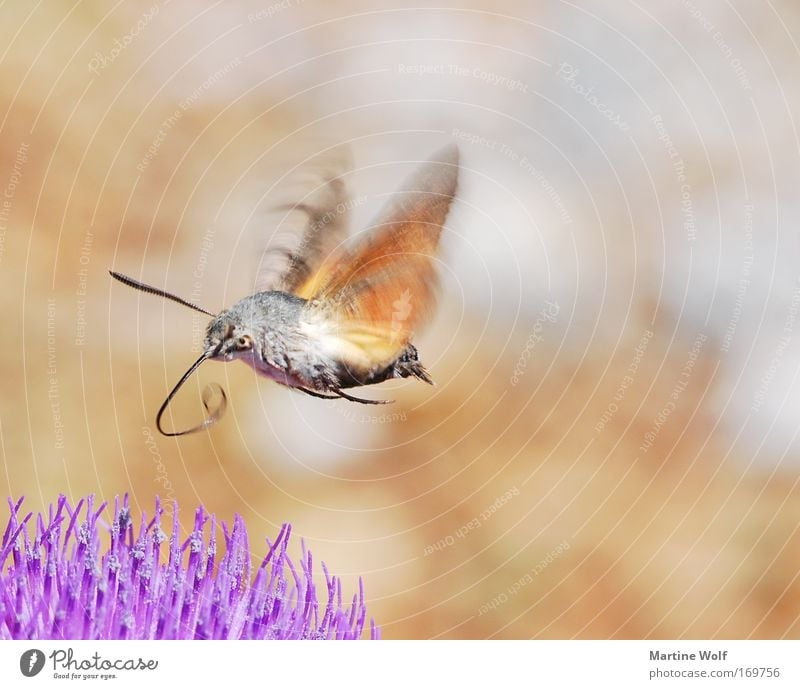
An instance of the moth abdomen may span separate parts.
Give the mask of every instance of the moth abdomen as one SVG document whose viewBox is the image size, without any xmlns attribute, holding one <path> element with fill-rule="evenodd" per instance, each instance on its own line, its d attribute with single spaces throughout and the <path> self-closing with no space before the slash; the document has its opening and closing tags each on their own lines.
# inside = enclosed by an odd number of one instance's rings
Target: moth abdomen
<svg viewBox="0 0 800 689">
<path fill-rule="evenodd" d="M 433 385 L 433 379 L 420 361 L 416 347 L 409 343 L 406 348 L 398 358 L 387 366 L 369 371 L 358 371 L 344 365 L 339 376 L 340 388 L 356 387 L 375 384 L 392 379 L 413 377 Z"/>
</svg>

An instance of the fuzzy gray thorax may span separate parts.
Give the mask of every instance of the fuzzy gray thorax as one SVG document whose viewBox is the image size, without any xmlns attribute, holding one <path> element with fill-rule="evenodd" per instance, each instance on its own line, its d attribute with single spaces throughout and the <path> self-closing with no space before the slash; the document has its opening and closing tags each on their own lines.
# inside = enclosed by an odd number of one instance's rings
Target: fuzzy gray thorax
<svg viewBox="0 0 800 689">
<path fill-rule="evenodd" d="M 305 300 L 296 296 L 281 292 L 269 291 L 248 296 L 223 311 L 208 324 L 205 341 L 206 350 L 215 352 L 213 358 L 229 361 L 239 357 L 261 372 L 269 375 L 269 370 L 260 370 L 265 366 L 283 371 L 291 368 L 293 355 L 304 349 L 304 338 L 298 327 Z"/>
</svg>

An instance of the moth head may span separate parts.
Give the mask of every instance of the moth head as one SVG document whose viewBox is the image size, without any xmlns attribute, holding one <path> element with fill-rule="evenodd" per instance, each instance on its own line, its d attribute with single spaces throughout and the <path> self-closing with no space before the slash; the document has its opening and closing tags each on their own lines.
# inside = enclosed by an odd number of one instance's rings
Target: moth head
<svg viewBox="0 0 800 689">
<path fill-rule="evenodd" d="M 223 312 L 211 320 L 207 329 L 204 348 L 210 358 L 221 359 L 228 361 L 232 360 L 239 355 L 245 354 L 253 349 L 253 337 L 250 329 L 237 318 L 228 312 Z"/>
</svg>

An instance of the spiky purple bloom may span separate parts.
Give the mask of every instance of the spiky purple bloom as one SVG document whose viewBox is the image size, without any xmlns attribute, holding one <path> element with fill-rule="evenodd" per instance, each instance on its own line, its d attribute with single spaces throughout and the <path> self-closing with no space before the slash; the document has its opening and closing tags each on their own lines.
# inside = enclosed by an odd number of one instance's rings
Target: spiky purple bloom
<svg viewBox="0 0 800 689">
<path fill-rule="evenodd" d="M 115 499 L 113 520 L 109 524 L 100 519 L 107 503 L 95 510 L 93 497 L 82 499 L 74 509 L 63 495 L 45 516 L 30 513 L 20 519 L 21 498 L 15 505 L 9 498 L 11 515 L 0 545 L 0 639 L 359 639 L 364 629 L 366 616 L 362 582 L 350 605 L 343 608 L 341 582 L 322 565 L 327 587 L 327 602 L 321 610 L 312 578 L 312 556 L 303 545 L 301 566 L 298 570 L 286 554 L 291 528 L 285 523 L 253 576 L 247 532 L 243 519 L 237 514 L 230 529 L 223 522 L 224 554 L 217 559 L 217 521 L 201 507 L 196 510 L 194 528 L 188 539 L 180 543 L 177 507 L 173 510 L 172 533 L 168 537 L 161 527 L 162 508 L 157 498 L 154 517 L 149 522 L 143 513 L 138 531 L 134 528 L 127 497 Z M 378 629 L 371 623 L 371 638 L 378 638 Z"/>
</svg>

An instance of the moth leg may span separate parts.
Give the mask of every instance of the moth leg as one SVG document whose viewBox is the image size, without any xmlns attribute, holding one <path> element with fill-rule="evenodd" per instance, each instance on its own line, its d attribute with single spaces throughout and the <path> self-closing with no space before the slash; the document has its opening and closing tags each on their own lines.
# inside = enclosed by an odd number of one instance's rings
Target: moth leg
<svg viewBox="0 0 800 689">
<path fill-rule="evenodd" d="M 301 387 L 293 387 L 293 389 L 300 391 L 308 395 L 316 398 L 323 399 L 332 400 L 341 398 L 337 395 L 327 395 L 320 393 Z"/>
<path fill-rule="evenodd" d="M 382 404 L 389 404 L 394 402 L 394 400 L 372 400 L 364 399 L 352 396 L 345 393 L 340 389 L 335 390 L 338 396 L 346 400 L 363 404 L 371 404 L 375 405 Z"/>
</svg>

